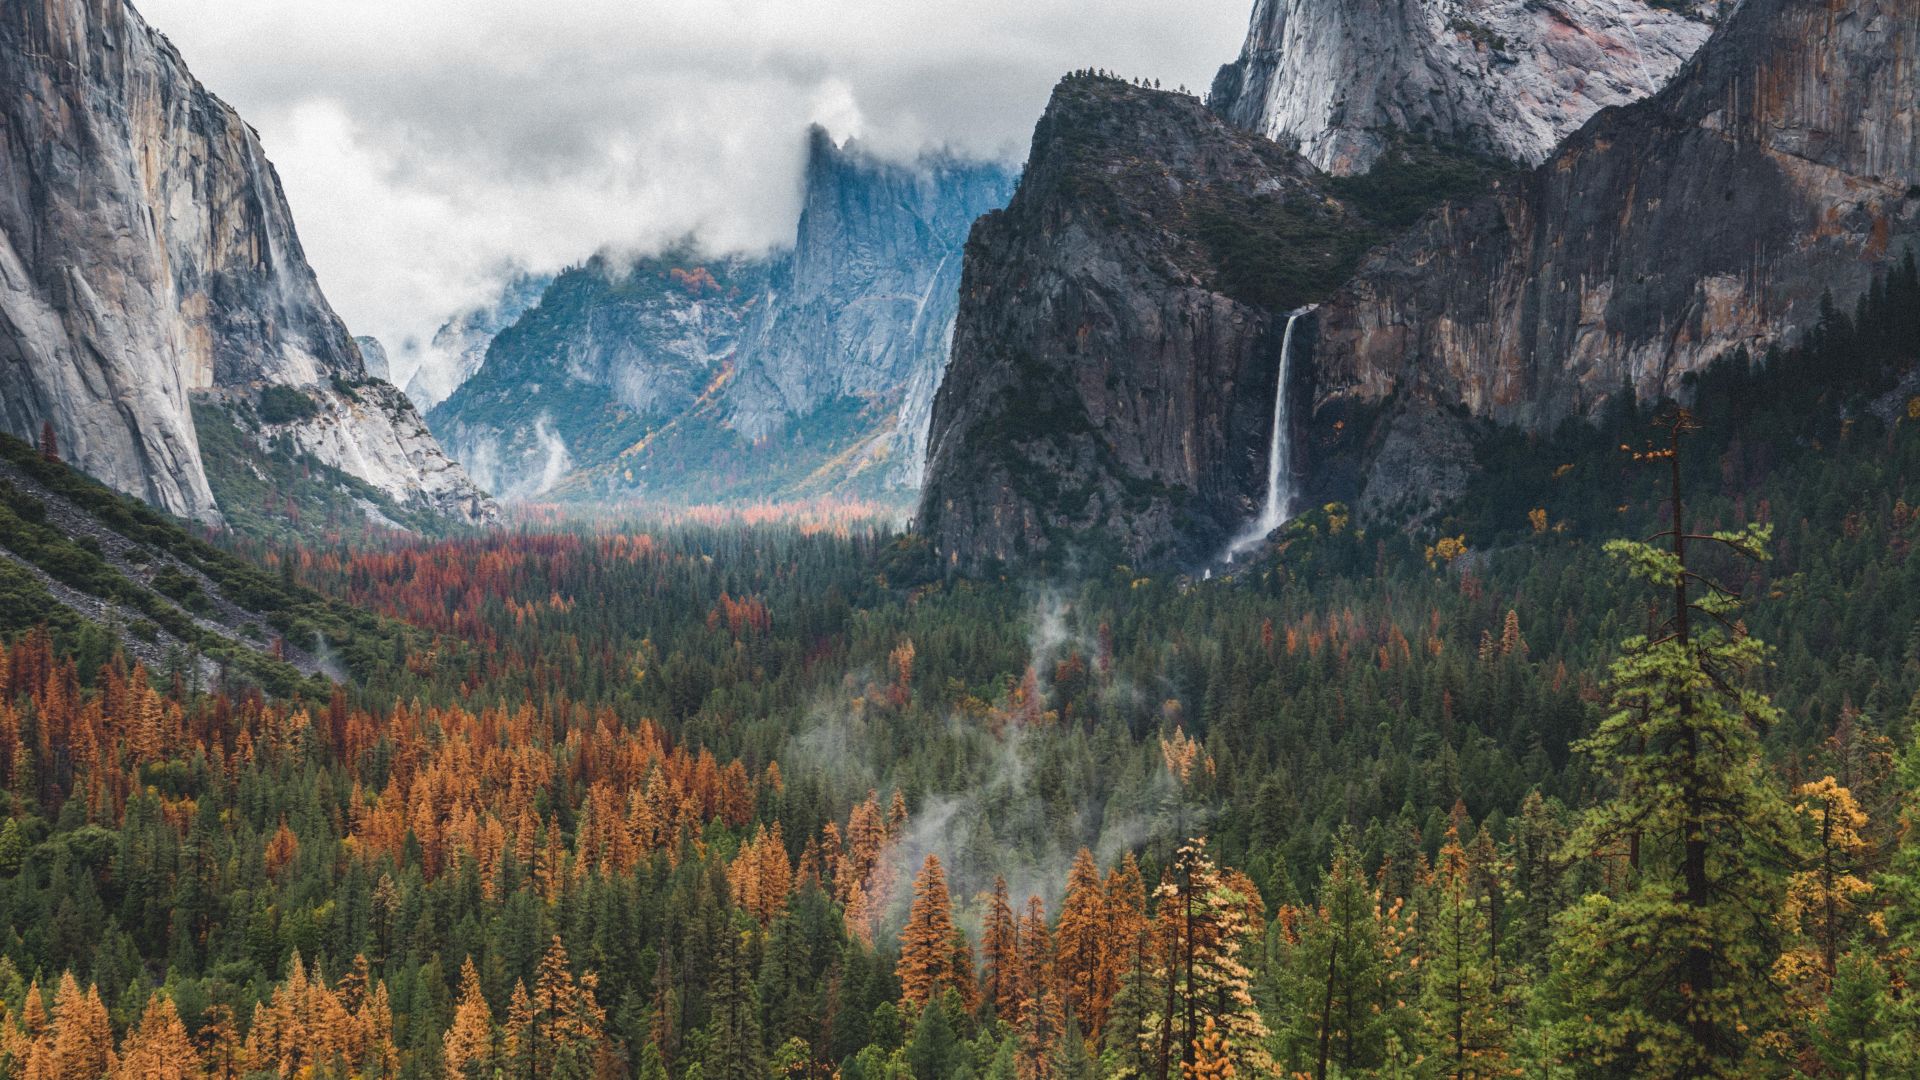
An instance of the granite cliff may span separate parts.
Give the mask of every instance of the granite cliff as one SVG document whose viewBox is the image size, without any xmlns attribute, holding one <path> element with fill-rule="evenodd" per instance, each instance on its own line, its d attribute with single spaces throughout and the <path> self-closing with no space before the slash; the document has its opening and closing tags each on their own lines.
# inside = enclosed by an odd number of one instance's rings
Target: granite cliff
<svg viewBox="0 0 1920 1080">
<path fill-rule="evenodd" d="M 1598 110 L 1643 98 L 1659 89 L 1708 38 L 1718 1 L 1652 4 L 1645 0 L 1257 0 L 1242 55 L 1219 71 L 1208 105 L 1233 124 L 1294 147 L 1320 168 L 1343 175 L 1368 171 L 1401 133 L 1419 133 L 1516 162 L 1535 165 Z"/>
<path fill-rule="evenodd" d="M 1608 395 L 1630 384 L 1642 398 L 1681 393 L 1681 377 L 1744 345 L 1756 356 L 1816 321 L 1824 295 L 1850 301 L 1920 237 L 1920 23 L 1903 0 L 1748 0 L 1666 91 L 1633 106 L 1601 113 L 1542 166 L 1490 195 L 1445 208 L 1367 258 L 1352 282 L 1319 311 L 1313 408 L 1323 418 L 1369 402 L 1429 400 L 1534 429 L 1593 411 Z M 1412 493 L 1380 490 L 1374 500 L 1394 501 Z"/>
<path fill-rule="evenodd" d="M 338 469 L 397 507 L 465 521 L 489 521 L 493 505 L 442 452 L 403 396 L 383 383 L 368 382 L 362 353 L 326 301 L 304 256 L 277 178 L 251 128 L 193 78 L 176 50 L 123 0 L 22 0 L 8 3 L 0 35 L 0 212 L 0 427 L 30 438 L 50 424 L 68 459 L 106 482 L 179 515 L 216 520 L 221 496 L 208 477 L 252 462 L 209 463 L 196 428 L 195 407 L 217 407 L 235 414 L 256 450 L 277 439 L 323 468 Z M 270 388 L 288 389 L 308 402 L 274 423 L 258 423 L 257 408 Z"/>
<path fill-rule="evenodd" d="M 1826 293 L 1848 302 L 1920 237 L 1920 23 L 1899 0 L 1746 0 L 1657 95 L 1597 113 L 1531 171 L 1468 168 L 1474 150 L 1529 157 L 1480 137 L 1498 128 L 1443 125 L 1385 111 L 1386 123 L 1318 128 L 1381 136 L 1361 154 L 1320 158 L 1353 175 L 1331 176 L 1285 146 L 1228 126 L 1189 100 L 1083 75 L 1063 83 L 1037 130 L 1026 177 L 1007 210 L 982 220 L 969 243 L 950 375 L 937 401 L 918 526 L 949 566 L 976 570 L 1002 559 L 1197 566 L 1255 518 L 1276 398 L 1276 331 L 1285 313 L 1311 303 L 1289 364 L 1287 447 L 1302 503 L 1346 499 L 1366 513 L 1421 516 L 1459 493 L 1476 466 L 1476 431 L 1489 422 L 1537 429 L 1587 414 L 1627 383 L 1643 396 L 1684 393 L 1682 377 L 1742 345 L 1757 353 L 1814 323 Z M 1314 19 L 1397 7 L 1356 0 L 1314 7 Z M 1358 76 L 1400 70 L 1405 94 L 1426 84 L 1389 64 L 1360 65 Z"/>
<path fill-rule="evenodd" d="M 1061 558 L 1093 545 L 1119 560 L 1140 563 L 1192 560 L 1219 549 L 1253 514 L 1264 480 L 1285 313 L 1336 288 L 1378 227 L 1306 160 L 1267 139 L 1229 127 L 1194 98 L 1082 73 L 1061 82 L 1036 130 L 1025 176 L 1009 207 L 980 219 L 968 243 L 952 360 L 935 402 L 927 474 L 916 522 L 947 564 L 972 569 L 995 560 Z"/>
<path fill-rule="evenodd" d="M 604 255 L 559 276 L 517 322 L 494 338 L 478 373 L 429 413 L 436 430 L 482 480 L 519 497 L 690 502 L 848 493 L 892 499 L 917 486 L 934 386 L 944 368 L 958 296 L 961 246 L 974 217 L 1004 202 L 1013 180 L 1004 168 L 936 153 L 907 164 L 885 161 L 810 131 L 802 208 L 793 246 L 760 255 L 716 256 L 689 242 L 653 257 L 626 260 Z"/>
</svg>

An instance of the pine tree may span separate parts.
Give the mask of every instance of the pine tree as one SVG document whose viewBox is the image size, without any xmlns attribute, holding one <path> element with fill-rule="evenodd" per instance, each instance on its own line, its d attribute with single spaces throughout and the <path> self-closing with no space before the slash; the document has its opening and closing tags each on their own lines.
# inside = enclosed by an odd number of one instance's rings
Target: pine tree
<svg viewBox="0 0 1920 1080">
<path fill-rule="evenodd" d="M 162 994 L 156 993 L 150 996 L 137 1025 L 127 1036 L 112 1075 L 113 1080 L 198 1080 L 202 1075 L 201 1061 L 171 1000 Z"/>
<path fill-rule="evenodd" d="M 561 938 L 554 934 L 538 965 L 533 990 L 517 982 L 508 1015 L 509 1055 L 521 1075 L 533 1080 L 585 1077 L 591 1075 L 601 1042 L 605 1018 L 593 995 L 598 979 L 589 971 L 575 978 Z"/>
<path fill-rule="evenodd" d="M 1791 1026 L 1805 1033 L 1822 1024 L 1844 947 L 1867 922 L 1880 926 L 1878 912 L 1867 912 L 1874 886 L 1862 876 L 1873 854 L 1867 835 L 1868 819 L 1849 791 L 1830 776 L 1801 785 L 1795 792 L 1795 816 L 1803 827 L 1801 867 L 1789 876 L 1779 923 L 1786 932 L 1786 944 L 1773 966 L 1773 978 L 1785 992 L 1786 1018 Z M 1773 1042 L 1789 1055 L 1796 1037 L 1783 1030 Z"/>
<path fill-rule="evenodd" d="M 469 956 L 462 966 L 460 992 L 452 1022 L 444 1036 L 444 1056 L 447 1080 L 480 1080 L 491 1075 L 494 1068 L 494 1036 L 492 1015 L 484 995 L 478 970 Z"/>
<path fill-rule="evenodd" d="M 973 979 L 972 970 L 962 971 L 957 968 L 954 941 L 956 931 L 943 869 L 937 856 L 929 853 L 914 883 L 914 896 L 907 923 L 900 935 L 901 952 L 896 971 L 901 983 L 901 1004 L 905 1010 L 914 1011 L 937 999 L 949 986 L 958 990 Z"/>
<path fill-rule="evenodd" d="M 1090 851 L 1082 847 L 1071 865 L 1054 940 L 1054 971 L 1066 1012 L 1097 1030 L 1105 1017 L 1100 984 L 1102 944 L 1113 928 L 1106 924 L 1106 900 L 1099 872 Z"/>
<path fill-rule="evenodd" d="M 705 1080 L 763 1080 L 767 1075 L 762 1032 L 759 1021 L 759 1005 L 745 953 L 745 939 L 751 931 L 747 925 L 737 925 L 721 935 L 714 951 L 709 1006 L 713 1017 L 707 1030 L 709 1049 L 703 1061 Z"/>
<path fill-rule="evenodd" d="M 1381 898 L 1369 885 L 1351 844 L 1343 838 L 1336 846 L 1332 863 L 1320 884 L 1317 904 L 1299 916 L 1296 931 L 1299 939 L 1284 951 L 1284 986 L 1290 1023 L 1282 1035 L 1289 1071 L 1310 1072 L 1318 1080 L 1325 1080 L 1334 1065 L 1344 1073 L 1375 1068 L 1385 1059 L 1386 1018 L 1380 1010 L 1390 983 Z"/>
<path fill-rule="evenodd" d="M 1914 1066 L 1920 1046 L 1910 1024 L 1901 1024 L 1896 1014 L 1892 984 L 1886 969 L 1870 951 L 1860 949 L 1847 952 L 1838 959 L 1829 993 L 1812 1026 L 1811 1041 L 1820 1061 L 1836 1076 L 1870 1080 L 1874 1077 L 1899 1075 L 1898 1070 Z"/>
<path fill-rule="evenodd" d="M 1465 851 L 1460 847 L 1458 826 L 1449 826 L 1431 882 L 1426 888 L 1421 913 L 1421 1008 L 1426 1064 L 1431 1074 L 1455 1080 L 1471 1080 L 1512 1075 L 1507 1052 L 1506 1003 L 1497 982 L 1492 956 L 1492 922 L 1489 906 L 1474 895 Z"/>
<path fill-rule="evenodd" d="M 1711 542 L 1753 559 L 1765 558 L 1768 527 L 1695 536 L 1686 530 L 1678 446 L 1691 420 L 1678 412 L 1667 421 L 1669 445 L 1642 456 L 1669 464 L 1672 473 L 1670 551 L 1640 542 L 1612 541 L 1606 548 L 1672 601 L 1665 623 L 1651 634 L 1630 638 L 1612 671 L 1612 712 L 1580 747 L 1613 785 L 1608 798 L 1584 814 L 1569 846 L 1578 853 L 1625 852 L 1629 878 L 1616 894 L 1590 893 L 1560 918 L 1556 944 L 1560 981 L 1578 996 L 1566 1004 L 1567 1031 L 1576 1054 L 1597 1067 L 1676 1077 L 1731 1075 L 1746 1067 L 1757 1035 L 1770 1025 L 1774 997 L 1769 978 L 1777 953 L 1773 922 L 1781 893 L 1779 876 L 1768 870 L 1790 847 L 1786 808 L 1760 763 L 1756 730 L 1772 724 L 1778 712 L 1765 696 L 1743 686 L 1744 675 L 1765 661 L 1765 648 L 1736 621 L 1739 596 L 1702 577 L 1689 562 L 1689 543 Z"/>
<path fill-rule="evenodd" d="M 1017 978 L 1017 925 L 1009 900 L 1007 885 L 1004 876 L 996 876 L 994 889 L 988 899 L 982 931 L 982 957 L 984 964 L 981 991 L 983 1004 L 992 1008 L 997 1018 L 1011 1022 L 1017 1015 L 1018 1001 Z"/>
<path fill-rule="evenodd" d="M 1241 957 L 1246 945 L 1258 936 L 1262 901 L 1243 876 L 1222 873 L 1207 852 L 1205 838 L 1195 838 L 1180 846 L 1167 877 L 1156 890 L 1154 924 L 1156 979 L 1165 989 L 1164 1007 L 1158 1016 L 1150 1016 L 1142 1031 L 1142 1041 L 1154 1043 L 1161 1068 L 1171 1075 L 1176 1061 L 1187 1071 L 1196 1064 L 1204 1021 L 1212 1020 L 1221 1039 L 1220 1052 L 1242 1072 L 1258 1075 L 1273 1069 L 1265 1048 L 1270 1034 L 1251 993 L 1255 975 Z"/>
<path fill-rule="evenodd" d="M 111 1023 L 97 988 L 90 986 L 83 994 L 70 973 L 63 973 L 56 996 L 53 1013 L 48 1080 L 96 1080 L 106 1072 L 112 1056 L 113 1046 Z"/>
</svg>

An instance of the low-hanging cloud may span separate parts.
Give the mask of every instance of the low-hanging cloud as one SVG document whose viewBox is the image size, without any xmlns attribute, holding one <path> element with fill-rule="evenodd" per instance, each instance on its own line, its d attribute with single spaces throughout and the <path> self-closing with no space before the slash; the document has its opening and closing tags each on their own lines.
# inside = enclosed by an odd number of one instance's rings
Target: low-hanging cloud
<svg viewBox="0 0 1920 1080">
<path fill-rule="evenodd" d="M 797 216 L 804 127 L 813 122 L 895 157 L 938 146 L 1016 162 L 1052 85 L 1067 69 L 1099 67 L 1199 88 L 1238 47 L 1250 5 L 1246 0 L 1171 5 L 1162 0 L 971 0 L 942 4 L 869 0 L 556 0 L 139 0 L 144 15 L 177 44 L 197 75 L 255 125 L 282 176 L 306 250 L 330 298 L 354 330 L 399 344 L 427 337 L 447 314 L 486 297 L 511 266 L 550 271 L 607 246 L 643 250 L 695 233 L 716 250 L 755 250 L 788 241 Z"/>
</svg>

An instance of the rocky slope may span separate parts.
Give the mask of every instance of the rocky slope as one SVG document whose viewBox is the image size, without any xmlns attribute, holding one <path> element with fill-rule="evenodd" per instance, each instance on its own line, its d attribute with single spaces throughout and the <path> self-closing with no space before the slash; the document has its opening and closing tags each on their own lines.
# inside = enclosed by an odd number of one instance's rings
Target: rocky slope
<svg viewBox="0 0 1920 1080">
<path fill-rule="evenodd" d="M 361 353 L 366 375 L 370 378 L 392 382 L 392 370 L 391 361 L 384 345 L 376 338 L 369 336 L 356 336 L 354 340 Z"/>
<path fill-rule="evenodd" d="M 479 371 L 492 340 L 538 302 L 552 281 L 552 276 L 521 271 L 510 275 L 494 300 L 456 313 L 438 328 L 432 339 L 423 346 L 409 343 L 403 358 L 412 369 L 404 384 L 407 395 L 422 412 L 433 409 Z"/>
<path fill-rule="evenodd" d="M 1445 210 L 1368 259 L 1353 282 L 1320 312 L 1315 407 L 1324 418 L 1370 403 L 1425 398 L 1534 428 L 1587 412 L 1629 382 L 1644 397 L 1680 391 L 1680 377 L 1743 344 L 1757 353 L 1817 320 L 1823 294 L 1850 304 L 1873 276 L 1920 239 L 1920 24 L 1907 0 L 1748 0 L 1681 76 L 1656 98 L 1600 115 L 1539 169 L 1485 198 Z M 1376 500 L 1414 495 L 1383 478 Z"/>
<path fill-rule="evenodd" d="M 194 80 L 174 48 L 122 0 L 25 0 L 7 5 L 0 33 L 0 205 L 0 426 L 30 438 L 50 423 L 69 459 L 111 484 L 175 513 L 212 520 L 221 515 L 194 419 L 193 403 L 249 409 L 269 387 L 298 388 L 315 406 L 279 433 L 400 505 L 468 521 L 490 519 L 493 506 L 445 456 L 404 399 L 375 392 L 356 400 L 335 385 L 365 379 L 362 354 L 327 303 L 306 263 L 276 176 L 251 128 Z"/>
<path fill-rule="evenodd" d="M 1323 169 L 1342 175 L 1369 170 L 1399 132 L 1421 132 L 1524 164 L 1536 164 L 1599 109 L 1641 99 L 1657 90 L 1707 38 L 1719 0 L 1657 4 L 1644 0 L 1257 0 L 1243 54 L 1217 76 L 1208 104 L 1232 123 L 1292 146 Z"/>
<path fill-rule="evenodd" d="M 548 494 L 574 465 L 608 463 L 699 402 L 732 376 L 731 360 L 770 274 L 764 260 L 742 257 L 712 259 L 685 247 L 623 265 L 603 255 L 557 276 L 537 305 L 493 340 L 481 370 L 428 415 L 439 435 L 483 482 L 506 497 L 528 498 Z"/>
<path fill-rule="evenodd" d="M 909 165 L 885 162 L 811 131 L 803 208 L 793 248 L 758 257 L 712 257 L 689 245 L 626 266 L 602 257 L 557 279 L 524 317 L 493 341 L 480 373 L 429 414 L 436 430 L 481 479 L 520 497 L 703 501 L 851 492 L 872 495 L 916 485 L 933 390 L 944 367 L 957 299 L 961 246 L 973 218 L 1004 201 L 1013 183 L 1004 168 L 934 155 Z"/>
<path fill-rule="evenodd" d="M 1920 24 L 1898 0 L 1747 0 L 1657 96 L 1598 114 L 1537 169 L 1492 178 L 1474 195 L 1464 182 L 1432 213 L 1408 215 L 1448 172 L 1444 154 L 1402 132 L 1365 174 L 1331 178 L 1252 135 L 1228 139 L 1190 110 L 1109 82 L 1070 80 L 1037 130 L 1027 178 L 1007 211 L 981 222 L 969 247 L 951 375 L 937 404 L 919 526 L 948 563 L 965 568 L 1041 555 L 1188 565 L 1210 557 L 1262 488 L 1249 464 L 1267 459 L 1254 423 L 1273 412 L 1270 343 L 1278 312 L 1317 302 L 1294 360 L 1293 454 L 1304 500 L 1347 499 L 1374 516 L 1421 516 L 1460 491 L 1475 467 L 1477 418 L 1538 429 L 1588 412 L 1628 382 L 1643 396 L 1683 392 L 1681 377 L 1742 344 L 1758 352 L 1812 324 L 1827 291 L 1847 303 L 1908 246 L 1920 242 Z M 1344 210 L 1312 230 L 1246 193 L 1270 190 L 1281 208 L 1331 196 Z"/>
<path fill-rule="evenodd" d="M 944 371 L 958 300 L 962 248 L 973 220 L 1010 198 L 1013 178 L 1000 166 L 934 155 L 910 167 L 892 166 L 867 156 L 856 145 L 836 146 L 824 129 L 810 131 L 805 203 L 791 256 L 781 265 L 741 352 L 740 370 L 728 400 L 728 424 L 749 440 L 762 439 L 838 397 L 880 402 L 899 419 L 882 435 L 892 483 L 918 488 L 934 389 Z"/>
<path fill-rule="evenodd" d="M 1286 309 L 1333 289 L 1360 252 L 1350 238 L 1372 235 L 1369 221 L 1329 193 L 1321 173 L 1280 145 L 1226 126 L 1196 99 L 1084 74 L 1061 82 L 1036 130 L 1025 177 L 1009 206 L 980 220 L 968 242 L 952 361 L 935 402 L 927 476 L 916 522 L 946 563 L 969 569 L 997 560 L 1055 557 L 1110 542 L 1117 560 L 1140 563 L 1190 559 L 1221 548 L 1252 514 L 1262 492 Z"/>
</svg>

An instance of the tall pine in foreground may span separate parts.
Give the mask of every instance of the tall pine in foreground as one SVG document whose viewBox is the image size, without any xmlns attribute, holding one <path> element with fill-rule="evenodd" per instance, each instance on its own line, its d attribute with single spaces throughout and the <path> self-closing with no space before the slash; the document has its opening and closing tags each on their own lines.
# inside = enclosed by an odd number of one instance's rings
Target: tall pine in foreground
<svg viewBox="0 0 1920 1080">
<path fill-rule="evenodd" d="M 1766 558 L 1770 527 L 1698 535 L 1687 531 L 1678 449 L 1692 419 L 1679 410 L 1666 417 L 1667 445 L 1636 456 L 1669 466 L 1671 526 L 1655 543 L 1615 540 L 1606 549 L 1657 591 L 1660 622 L 1647 634 L 1629 638 L 1611 671 L 1611 712 L 1580 748 L 1612 786 L 1608 796 L 1584 814 L 1570 841 L 1569 853 L 1613 864 L 1617 886 L 1585 895 L 1558 919 L 1555 950 L 1566 1065 L 1585 1076 L 1725 1077 L 1749 1075 L 1756 1067 L 1756 1036 L 1771 1024 L 1780 997 L 1769 976 L 1780 951 L 1775 921 L 1784 889 L 1780 868 L 1792 835 L 1788 810 L 1760 759 L 1758 732 L 1778 720 L 1774 704 L 1747 681 L 1768 653 L 1738 620 L 1739 594 L 1696 571 L 1689 545 L 1708 544 L 1754 561 Z"/>
</svg>

